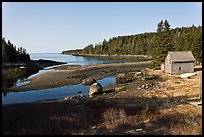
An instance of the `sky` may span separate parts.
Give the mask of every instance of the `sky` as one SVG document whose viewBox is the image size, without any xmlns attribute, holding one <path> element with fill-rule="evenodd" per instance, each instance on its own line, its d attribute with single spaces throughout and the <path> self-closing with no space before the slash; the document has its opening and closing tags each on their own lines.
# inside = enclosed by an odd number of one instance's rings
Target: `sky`
<svg viewBox="0 0 204 137">
<path fill-rule="evenodd" d="M 202 2 L 2 2 L 2 36 L 18 47 L 21 46 L 26 49 L 28 53 L 60 53 L 65 50 L 79 49 L 83 48 L 89 44 L 95 44 L 101 42 L 105 39 L 107 40 L 113 37 L 128 35 L 133 35 L 148 32 L 155 32 L 157 28 L 157 24 L 162 20 L 168 20 L 172 28 L 181 27 L 189 27 L 193 25 L 198 26 L 198 25 L 202 26 Z"/>
</svg>

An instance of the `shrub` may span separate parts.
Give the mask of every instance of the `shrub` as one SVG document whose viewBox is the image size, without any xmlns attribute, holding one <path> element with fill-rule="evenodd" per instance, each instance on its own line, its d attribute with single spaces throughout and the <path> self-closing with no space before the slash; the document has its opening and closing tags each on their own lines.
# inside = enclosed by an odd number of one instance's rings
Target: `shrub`
<svg viewBox="0 0 204 137">
<path fill-rule="evenodd" d="M 148 105 L 147 105 L 143 107 L 142 112 L 146 117 L 149 117 L 151 115 L 151 111 Z"/>
<path fill-rule="evenodd" d="M 103 113 L 104 125 L 107 129 L 113 129 L 119 126 L 120 125 L 125 124 L 127 119 L 126 112 L 125 113 L 124 109 L 116 109 L 110 108 L 112 109 L 109 109 Z"/>
</svg>

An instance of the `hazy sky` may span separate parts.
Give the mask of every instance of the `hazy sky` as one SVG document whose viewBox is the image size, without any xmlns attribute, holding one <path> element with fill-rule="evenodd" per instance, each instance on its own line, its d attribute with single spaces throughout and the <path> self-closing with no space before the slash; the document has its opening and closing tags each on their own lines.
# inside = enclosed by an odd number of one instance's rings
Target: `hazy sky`
<svg viewBox="0 0 204 137">
<path fill-rule="evenodd" d="M 2 2 L 2 36 L 9 40 L 18 47 L 21 46 L 27 49 L 27 53 L 59 53 L 64 50 L 83 48 L 90 43 L 95 44 L 109 38 L 125 35 L 129 35 L 156 31 L 158 22 L 165 19 L 169 21 L 171 28 L 182 27 L 188 27 L 194 24 L 195 26 L 202 25 L 202 2 L 128 2 L 67 2 Z"/>
</svg>

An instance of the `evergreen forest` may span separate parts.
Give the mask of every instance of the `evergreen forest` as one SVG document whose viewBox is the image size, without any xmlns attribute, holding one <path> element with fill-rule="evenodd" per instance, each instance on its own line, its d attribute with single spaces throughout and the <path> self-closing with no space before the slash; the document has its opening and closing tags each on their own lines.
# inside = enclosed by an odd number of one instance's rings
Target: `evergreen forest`
<svg viewBox="0 0 204 137">
<path fill-rule="evenodd" d="M 29 54 L 26 53 L 26 49 L 21 47 L 17 47 L 9 41 L 11 40 L 8 40 L 7 43 L 4 37 L 2 39 L 2 63 L 13 62 L 27 61 L 31 59 L 30 58 Z"/>
<path fill-rule="evenodd" d="M 164 60 L 167 55 L 168 51 L 192 51 L 193 54 L 196 60 L 196 63 L 201 63 L 202 61 L 202 26 L 197 26 L 197 27 L 193 25 L 190 27 L 184 27 L 172 29 L 170 23 L 166 20 L 161 20 L 157 25 L 157 27 L 156 32 L 151 32 L 147 33 L 124 36 L 113 37 L 108 40 L 104 39 L 103 42 L 101 42 L 94 44 L 90 44 L 86 46 L 86 47 L 82 49 L 72 50 L 63 51 L 62 53 L 65 54 L 93 54 L 102 55 L 100 54 L 107 55 L 148 55 L 152 57 L 152 62 L 151 66 L 154 67 L 159 66 Z"/>
</svg>

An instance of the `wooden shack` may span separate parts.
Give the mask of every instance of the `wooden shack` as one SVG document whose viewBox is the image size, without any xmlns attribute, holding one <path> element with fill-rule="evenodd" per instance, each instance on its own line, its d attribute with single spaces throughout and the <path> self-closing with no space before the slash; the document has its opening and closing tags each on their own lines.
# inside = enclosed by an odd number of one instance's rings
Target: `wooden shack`
<svg viewBox="0 0 204 137">
<path fill-rule="evenodd" d="M 169 51 L 165 60 L 165 62 L 164 69 L 166 73 L 174 74 L 189 73 L 195 72 L 194 71 L 194 67 L 195 59 L 191 51 L 171 51 L 170 53 Z"/>
</svg>

